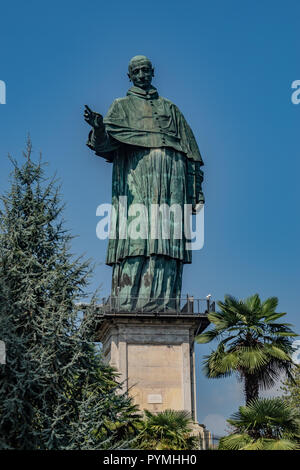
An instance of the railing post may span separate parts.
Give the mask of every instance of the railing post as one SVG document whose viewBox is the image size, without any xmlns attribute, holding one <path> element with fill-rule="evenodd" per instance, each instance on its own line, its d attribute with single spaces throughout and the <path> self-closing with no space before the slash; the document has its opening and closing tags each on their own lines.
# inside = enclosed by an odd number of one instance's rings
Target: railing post
<svg viewBox="0 0 300 470">
<path fill-rule="evenodd" d="M 191 308 L 190 313 L 194 313 L 194 298 L 192 295 L 189 299 L 189 301 Z"/>
<path fill-rule="evenodd" d="M 117 288 L 117 307 L 116 307 L 118 314 L 120 310 L 120 296 L 119 292 L 120 290 L 118 286 Z"/>
</svg>

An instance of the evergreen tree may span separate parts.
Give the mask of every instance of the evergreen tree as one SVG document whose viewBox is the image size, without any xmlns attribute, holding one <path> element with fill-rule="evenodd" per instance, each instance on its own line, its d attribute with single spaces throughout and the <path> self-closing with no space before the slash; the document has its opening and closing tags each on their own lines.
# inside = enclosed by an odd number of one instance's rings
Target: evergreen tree
<svg viewBox="0 0 300 470">
<path fill-rule="evenodd" d="M 0 212 L 0 339 L 6 342 L 7 357 L 5 365 L 0 365 L 0 449 L 95 449 L 126 445 L 126 440 L 135 428 L 137 417 L 135 408 L 127 395 L 122 394 L 114 371 L 102 362 L 92 341 L 95 323 L 92 303 L 83 316 L 78 315 L 76 304 L 84 296 L 91 272 L 89 262 L 74 257 L 70 252 L 71 235 L 64 229 L 62 216 L 63 206 L 60 200 L 60 189 L 55 178 L 47 180 L 42 162 L 34 163 L 31 158 L 32 148 L 28 140 L 24 164 L 20 166 L 11 158 L 14 168 L 12 174 L 10 190 L 1 198 L 2 206 Z M 120 441 L 120 427 L 122 431 L 122 441 Z"/>
</svg>

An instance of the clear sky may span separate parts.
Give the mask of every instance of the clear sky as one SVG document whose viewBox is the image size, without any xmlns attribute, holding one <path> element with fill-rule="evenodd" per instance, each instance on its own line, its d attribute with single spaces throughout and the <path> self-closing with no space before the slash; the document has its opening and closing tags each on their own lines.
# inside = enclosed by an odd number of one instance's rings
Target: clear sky
<svg viewBox="0 0 300 470">
<path fill-rule="evenodd" d="M 7 187 L 7 178 L 10 167 L 7 157 L 8 152 L 20 160 L 27 133 L 31 134 L 36 158 L 41 150 L 45 160 L 49 162 L 49 175 L 56 171 L 62 182 L 62 195 L 67 204 L 65 215 L 68 228 L 79 237 L 74 240 L 73 249 L 76 254 L 85 253 L 97 263 L 91 290 L 101 283 L 103 296 L 109 295 L 111 268 L 105 265 L 106 242 L 96 239 L 96 207 L 101 203 L 110 202 L 112 166 L 93 154 L 86 146 L 88 127 L 82 117 L 84 103 L 104 115 L 113 99 L 125 95 L 130 85 L 127 76 L 128 61 L 136 54 L 145 54 L 151 58 L 156 70 L 154 83 L 160 94 L 176 103 L 192 127 L 204 159 L 206 208 L 205 217 L 205 245 L 201 251 L 193 253 L 193 264 L 184 268 L 183 292 L 202 298 L 210 292 L 215 300 L 222 299 L 227 292 L 241 299 L 258 292 L 263 299 L 274 295 L 280 297 L 279 311 L 288 311 L 288 320 L 300 331 L 299 308 L 299 205 L 300 201 L 299 176 L 300 171 L 299 144 L 300 106 L 291 103 L 291 83 L 300 78 L 299 47 L 299 25 L 300 5 L 298 1 L 200 0 L 180 2 L 175 0 L 145 2 L 137 1 L 46 1 L 2 2 L 0 36 L 0 77 L 7 85 L 7 104 L 0 106 L 0 124 L 1 192 Z M 207 380 L 201 372 L 201 357 L 212 349 L 210 344 L 196 347 L 199 422 L 204 422 L 217 434 L 223 432 L 224 420 L 244 402 L 237 379 Z"/>
</svg>

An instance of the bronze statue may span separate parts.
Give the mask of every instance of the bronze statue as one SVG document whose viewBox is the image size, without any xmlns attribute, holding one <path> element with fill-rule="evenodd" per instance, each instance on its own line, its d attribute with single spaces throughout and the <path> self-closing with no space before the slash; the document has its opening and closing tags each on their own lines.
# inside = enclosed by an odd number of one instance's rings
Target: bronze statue
<svg viewBox="0 0 300 470">
<path fill-rule="evenodd" d="M 116 99 L 112 104 L 105 118 L 86 107 L 84 117 L 87 123 L 92 126 L 87 145 L 98 155 L 113 163 L 112 194 L 112 204 L 117 214 L 114 223 L 115 237 L 109 240 L 106 263 L 113 267 L 111 297 L 118 297 L 120 309 L 127 311 L 158 311 L 164 309 L 177 309 L 181 293 L 183 264 L 192 262 L 191 251 L 186 249 L 186 239 L 183 228 L 184 211 L 182 211 L 181 237 L 175 236 L 178 231 L 178 221 L 170 220 L 170 237 L 166 239 L 160 235 L 155 238 L 145 238 L 119 237 L 120 225 L 119 198 L 126 196 L 128 213 L 134 204 L 143 204 L 151 212 L 151 206 L 164 204 L 184 206 L 190 203 L 194 214 L 197 205 L 205 203 L 202 189 L 203 173 L 201 169 L 203 162 L 193 133 L 179 109 L 170 101 L 160 96 L 151 83 L 154 76 L 154 69 L 149 59 L 144 56 L 135 56 L 130 60 L 128 77 L 134 84 L 128 91 L 126 97 Z M 145 219 L 151 234 L 151 216 Z M 129 215 L 127 223 L 132 222 L 133 218 Z"/>
</svg>

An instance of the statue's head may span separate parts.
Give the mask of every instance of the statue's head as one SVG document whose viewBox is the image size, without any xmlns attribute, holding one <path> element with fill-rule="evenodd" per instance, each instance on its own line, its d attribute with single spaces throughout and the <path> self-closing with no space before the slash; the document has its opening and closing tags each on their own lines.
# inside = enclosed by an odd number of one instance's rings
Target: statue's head
<svg viewBox="0 0 300 470">
<path fill-rule="evenodd" d="M 128 78 L 132 81 L 134 85 L 147 91 L 151 86 L 152 78 L 154 75 L 154 69 L 150 60 L 145 56 L 141 55 L 137 55 L 132 58 L 129 63 L 128 70 Z"/>
</svg>

